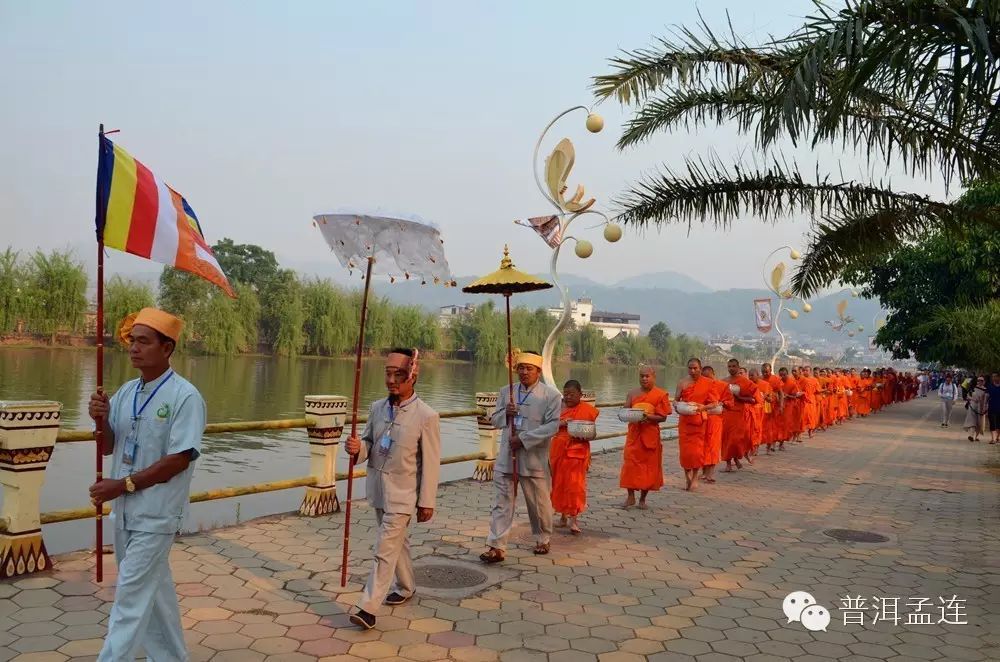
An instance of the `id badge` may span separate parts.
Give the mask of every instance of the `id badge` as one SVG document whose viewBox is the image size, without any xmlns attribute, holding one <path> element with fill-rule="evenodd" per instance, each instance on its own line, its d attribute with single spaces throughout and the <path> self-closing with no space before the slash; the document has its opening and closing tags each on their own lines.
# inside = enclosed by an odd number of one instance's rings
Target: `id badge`
<svg viewBox="0 0 1000 662">
<path fill-rule="evenodd" d="M 138 447 L 136 436 L 133 434 L 129 434 L 125 441 L 122 456 L 122 464 L 130 466 L 135 464 Z"/>
<path fill-rule="evenodd" d="M 389 431 L 386 431 L 382 436 L 379 443 L 379 453 L 382 455 L 388 455 L 390 451 L 392 442 L 391 436 Z"/>
<path fill-rule="evenodd" d="M 514 425 L 516 429 L 520 430 L 523 426 L 524 419 L 523 415 L 517 414 L 514 418 Z"/>
</svg>

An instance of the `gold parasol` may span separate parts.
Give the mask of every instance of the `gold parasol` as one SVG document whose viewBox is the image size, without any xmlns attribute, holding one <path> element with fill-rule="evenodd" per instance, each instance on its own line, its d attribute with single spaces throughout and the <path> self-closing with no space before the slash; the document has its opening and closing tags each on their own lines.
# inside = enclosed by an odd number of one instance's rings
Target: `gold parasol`
<svg viewBox="0 0 1000 662">
<path fill-rule="evenodd" d="M 509 254 L 509 248 L 505 244 L 503 257 L 498 270 L 474 281 L 461 289 L 466 293 L 489 294 L 499 294 L 505 297 L 508 366 L 509 398 L 513 399 L 513 367 L 510 298 L 512 294 L 542 290 L 552 288 L 551 284 L 515 268 Z M 513 460 L 514 490 L 515 496 L 517 487 L 517 457 L 514 453 Z M 508 415 L 508 424 L 513 435 L 514 418 Z"/>
</svg>

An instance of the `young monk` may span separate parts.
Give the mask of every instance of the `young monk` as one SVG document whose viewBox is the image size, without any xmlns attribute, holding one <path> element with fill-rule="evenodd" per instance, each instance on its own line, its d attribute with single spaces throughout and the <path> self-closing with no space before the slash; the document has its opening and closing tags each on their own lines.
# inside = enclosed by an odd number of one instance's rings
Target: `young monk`
<svg viewBox="0 0 1000 662">
<path fill-rule="evenodd" d="M 871 412 L 870 403 L 870 395 L 872 383 L 869 370 L 865 369 L 860 374 L 857 381 L 858 387 L 858 391 L 856 403 L 856 410 L 859 416 L 864 417 L 868 416 Z"/>
<path fill-rule="evenodd" d="M 721 463 L 723 426 L 722 415 L 725 409 L 726 404 L 732 402 L 733 398 L 728 388 L 728 383 L 716 378 L 714 368 L 710 366 L 703 366 L 702 375 L 712 381 L 714 390 L 714 401 L 705 407 L 708 415 L 707 421 L 705 455 L 703 459 L 702 478 L 706 483 L 716 483 L 714 475 L 717 464 Z"/>
<path fill-rule="evenodd" d="M 646 499 L 649 491 L 657 491 L 663 486 L 662 443 L 660 437 L 660 423 L 664 422 L 672 410 L 667 392 L 657 387 L 655 370 L 649 366 L 641 366 L 639 370 L 639 388 L 631 390 L 626 397 L 625 408 L 633 408 L 641 404 L 647 405 L 649 410 L 642 421 L 628 425 L 619 485 L 627 490 L 627 497 L 622 507 L 626 509 L 636 505 L 635 492 L 640 491 L 638 508 L 647 509 Z"/>
<path fill-rule="evenodd" d="M 812 375 L 811 367 L 806 366 L 802 368 L 798 381 L 799 387 L 802 393 L 802 429 L 806 431 L 808 438 L 812 438 L 814 430 L 818 427 L 818 414 L 817 393 L 819 390 L 819 383 Z"/>
<path fill-rule="evenodd" d="M 560 416 L 560 426 L 550 445 L 550 464 L 552 483 L 551 499 L 554 511 L 561 514 L 561 519 L 557 526 L 563 527 L 568 525 L 571 533 L 576 536 L 581 533 L 578 523 L 578 517 L 586 509 L 587 473 L 590 463 L 590 441 L 571 437 L 568 431 L 568 421 L 596 421 L 600 411 L 592 405 L 582 401 L 582 387 L 577 380 L 570 380 L 565 383 L 563 391 L 563 405 Z"/>
<path fill-rule="evenodd" d="M 766 381 L 762 379 L 757 368 L 752 368 L 749 372 L 749 379 L 754 383 L 757 388 L 755 396 L 756 403 L 753 407 L 752 454 L 757 456 L 759 445 L 767 442 L 767 433 L 765 427 L 765 423 L 766 409 L 769 396 L 773 393 L 771 386 Z"/>
<path fill-rule="evenodd" d="M 762 380 L 766 381 L 771 387 L 771 394 L 765 405 L 764 434 L 767 447 L 767 453 L 775 452 L 774 444 L 785 439 L 783 412 L 783 401 L 784 395 L 781 388 L 782 384 L 780 377 L 772 372 L 772 367 L 770 363 L 763 363 L 762 368 Z"/>
<path fill-rule="evenodd" d="M 850 381 L 846 371 L 842 369 L 838 369 L 837 374 L 838 400 L 838 417 L 841 423 L 849 419 L 850 416 L 849 397 L 846 392 L 851 389 Z"/>
<path fill-rule="evenodd" d="M 685 490 L 692 491 L 696 489 L 699 471 L 702 467 L 705 454 L 707 415 L 704 406 L 714 401 L 714 386 L 713 381 L 702 375 L 702 365 L 700 359 L 692 358 L 687 362 L 688 376 L 680 380 L 676 388 L 675 397 L 678 402 L 684 402 L 695 406 L 696 411 L 689 414 L 680 414 L 678 428 L 679 462 L 685 473 L 686 485 Z"/>
<path fill-rule="evenodd" d="M 722 457 L 726 462 L 726 472 L 732 472 L 734 461 L 737 469 L 742 469 L 741 458 L 745 458 L 752 463 L 749 456 L 752 445 L 753 407 L 756 402 L 756 385 L 745 376 L 740 374 L 740 368 L 738 360 L 734 358 L 727 362 L 728 379 L 726 383 L 731 398 L 724 406 L 722 417 L 723 426 Z M 732 384 L 739 388 L 738 392 L 733 394 Z"/>
<path fill-rule="evenodd" d="M 800 389 L 797 383 L 791 376 L 787 368 L 783 367 L 778 371 L 781 379 L 781 389 L 784 395 L 784 405 L 783 418 L 787 440 L 792 441 L 798 441 L 801 433 L 801 404 Z M 779 450 L 784 450 L 784 439 L 779 444 Z"/>
</svg>

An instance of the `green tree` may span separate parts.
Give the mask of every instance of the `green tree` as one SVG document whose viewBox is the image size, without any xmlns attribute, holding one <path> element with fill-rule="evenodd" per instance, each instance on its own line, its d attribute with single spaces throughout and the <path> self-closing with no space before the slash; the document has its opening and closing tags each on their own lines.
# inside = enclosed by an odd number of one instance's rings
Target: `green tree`
<svg viewBox="0 0 1000 662">
<path fill-rule="evenodd" d="M 357 338 L 356 321 L 357 314 L 351 309 L 351 298 L 341 289 L 328 280 L 312 279 L 304 282 L 302 292 L 305 322 L 304 323 L 305 344 L 304 351 L 311 354 L 336 355 L 350 351 L 354 347 Z"/>
<path fill-rule="evenodd" d="M 148 285 L 121 278 L 119 275 L 115 275 L 105 284 L 104 319 L 104 334 L 116 338 L 118 326 L 127 315 L 138 311 L 145 307 L 150 307 L 154 305 L 154 298 L 152 290 Z"/>
<path fill-rule="evenodd" d="M 649 341 L 656 350 L 662 354 L 667 351 L 671 338 L 672 333 L 668 326 L 663 322 L 658 322 L 650 328 L 648 335 Z"/>
<path fill-rule="evenodd" d="M 26 279 L 21 266 L 18 262 L 18 253 L 9 247 L 0 256 L 0 334 L 15 331 L 24 308 L 21 289 Z"/>
<path fill-rule="evenodd" d="M 1000 113 L 998 107 L 1000 60 L 1000 3 L 980 0 L 851 0 L 837 11 L 817 2 L 815 12 L 793 33 L 751 45 L 736 36 L 721 40 L 705 25 L 702 34 L 681 27 L 677 42 L 662 38 L 656 48 L 627 52 L 611 61 L 613 72 L 595 78 L 595 94 L 636 107 L 617 144 L 623 149 L 641 143 L 658 132 L 728 124 L 752 139 L 758 152 L 775 154 L 764 167 L 740 162 L 728 167 L 716 158 L 690 158 L 681 170 L 664 169 L 643 179 L 618 197 L 626 224 L 712 222 L 723 227 L 750 213 L 767 221 L 806 213 L 816 218 L 809 248 L 792 281 L 796 291 L 807 296 L 836 279 L 847 261 L 870 258 L 936 231 L 954 232 L 974 226 L 1000 228 L 1000 207 L 993 205 L 971 212 L 951 202 L 894 190 L 886 181 L 842 181 L 836 164 L 811 178 L 776 150 L 780 145 L 850 147 L 875 166 L 895 162 L 910 176 L 939 178 L 946 183 L 995 177 L 1000 170 Z"/>
<path fill-rule="evenodd" d="M 283 269 L 278 272 L 262 303 L 261 312 L 264 340 L 276 354 L 294 356 L 302 350 L 305 340 L 303 329 L 305 321 L 305 311 L 303 299 L 302 285 L 293 271 Z"/>
<path fill-rule="evenodd" d="M 220 266 L 231 282 L 242 282 L 250 285 L 259 293 L 264 293 L 278 274 L 279 269 L 278 262 L 273 252 L 266 250 L 259 246 L 251 244 L 235 244 L 232 239 L 224 238 L 212 246 L 213 252 Z"/>
<path fill-rule="evenodd" d="M 189 328 L 189 335 L 199 341 L 202 350 L 208 354 L 229 355 L 256 350 L 260 304 L 257 293 L 249 283 L 236 282 L 232 284 L 237 295 L 235 299 L 228 296 L 219 288 L 213 287 L 207 297 L 196 307 L 190 311 Z"/>
<path fill-rule="evenodd" d="M 26 281 L 27 324 L 32 331 L 49 335 L 54 343 L 57 332 L 63 331 L 75 332 L 80 329 L 87 306 L 86 293 L 87 277 L 82 263 L 75 261 L 70 253 L 56 251 L 46 254 L 38 250 L 31 258 L 25 273 Z"/>
<path fill-rule="evenodd" d="M 574 360 L 583 363 L 598 363 L 606 359 L 608 341 L 602 332 L 590 325 L 584 325 L 574 330 L 568 337 Z"/>
<path fill-rule="evenodd" d="M 216 286 L 203 279 L 188 272 L 166 266 L 160 274 L 158 298 L 159 307 L 187 321 L 193 311 L 202 306 L 209 297 L 211 292 Z"/>
<path fill-rule="evenodd" d="M 608 359 L 612 362 L 617 364 L 634 366 L 641 362 L 648 362 L 656 359 L 656 350 L 649 341 L 648 337 L 620 335 L 610 341 L 607 352 Z"/>
</svg>

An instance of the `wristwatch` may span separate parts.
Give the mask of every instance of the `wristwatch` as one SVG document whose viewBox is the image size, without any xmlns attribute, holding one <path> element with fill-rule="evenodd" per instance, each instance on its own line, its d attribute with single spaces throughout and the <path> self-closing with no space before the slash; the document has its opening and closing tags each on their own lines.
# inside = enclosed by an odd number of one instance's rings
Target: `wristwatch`
<svg viewBox="0 0 1000 662">
<path fill-rule="evenodd" d="M 136 490 L 136 486 L 132 479 L 131 475 L 124 477 L 124 480 L 126 493 L 134 493 Z"/>
</svg>

